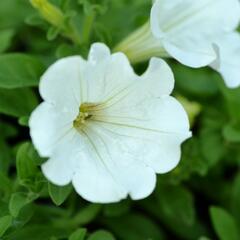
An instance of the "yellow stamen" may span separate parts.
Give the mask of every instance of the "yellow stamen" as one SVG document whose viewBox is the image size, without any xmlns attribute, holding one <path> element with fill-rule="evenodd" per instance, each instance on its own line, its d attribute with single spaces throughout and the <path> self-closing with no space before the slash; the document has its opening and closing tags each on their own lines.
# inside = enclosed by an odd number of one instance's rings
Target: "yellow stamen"
<svg viewBox="0 0 240 240">
<path fill-rule="evenodd" d="M 98 104 L 90 103 L 85 103 L 81 104 L 81 105 L 79 109 L 79 113 L 76 119 L 74 120 L 73 125 L 74 127 L 79 129 L 80 128 L 85 124 L 86 120 L 91 118 L 93 116 L 93 112 L 95 108 L 96 108 Z"/>
</svg>

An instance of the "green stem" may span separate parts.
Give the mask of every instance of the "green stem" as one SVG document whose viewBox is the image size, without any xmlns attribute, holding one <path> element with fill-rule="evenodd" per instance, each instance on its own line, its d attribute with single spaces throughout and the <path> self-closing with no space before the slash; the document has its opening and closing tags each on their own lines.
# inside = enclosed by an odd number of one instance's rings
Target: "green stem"
<svg viewBox="0 0 240 240">
<path fill-rule="evenodd" d="M 149 22 L 148 22 L 135 31 L 126 38 L 121 42 L 114 48 L 114 52 L 118 52 L 119 51 L 125 53 L 128 57 L 131 63 L 137 63 L 145 61 L 152 57 L 169 57 L 162 44 L 159 40 L 154 37 L 151 31 L 150 24 Z"/>
<path fill-rule="evenodd" d="M 82 41 L 80 35 L 75 27 L 71 24 L 62 32 L 62 35 L 70 40 L 75 44 L 77 45 L 81 45 L 82 43 Z"/>
<path fill-rule="evenodd" d="M 66 22 L 66 17 L 62 11 L 57 7 L 51 3 L 47 0 L 30 0 L 30 2 L 34 8 L 36 8 L 42 17 L 44 19 L 53 26 L 60 30 L 61 31 L 61 35 L 69 39 L 74 43 L 77 45 L 79 45 L 82 43 L 78 31 L 74 25 L 70 21 Z"/>
<path fill-rule="evenodd" d="M 88 43 L 89 41 L 90 36 L 91 34 L 92 28 L 96 15 L 97 14 L 93 13 L 90 15 L 86 16 L 83 30 L 83 41 L 84 43 Z"/>
</svg>

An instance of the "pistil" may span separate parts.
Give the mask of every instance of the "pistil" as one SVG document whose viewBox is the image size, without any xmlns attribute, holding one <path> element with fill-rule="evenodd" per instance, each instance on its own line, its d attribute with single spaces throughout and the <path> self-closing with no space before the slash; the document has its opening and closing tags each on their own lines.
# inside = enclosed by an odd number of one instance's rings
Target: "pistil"
<svg viewBox="0 0 240 240">
<path fill-rule="evenodd" d="M 97 105 L 98 104 L 90 103 L 82 103 L 79 109 L 79 113 L 75 120 L 74 119 L 73 126 L 78 129 L 83 127 L 86 122 L 86 120 L 90 119 L 93 115 L 93 111 L 94 109 Z"/>
</svg>

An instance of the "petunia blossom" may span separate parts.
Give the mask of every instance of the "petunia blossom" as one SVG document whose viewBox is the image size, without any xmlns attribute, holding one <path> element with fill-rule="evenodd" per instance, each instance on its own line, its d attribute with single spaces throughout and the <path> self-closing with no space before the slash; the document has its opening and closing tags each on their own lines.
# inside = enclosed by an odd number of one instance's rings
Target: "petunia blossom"
<svg viewBox="0 0 240 240">
<path fill-rule="evenodd" d="M 196 1 L 190 0 L 156 0 L 153 5 L 151 11 L 150 21 L 134 33 L 128 37 L 116 47 L 116 50 L 124 52 L 129 58 L 131 62 L 138 62 L 146 60 L 153 56 L 166 57 L 171 57 L 177 60 L 181 63 L 187 66 L 197 68 L 214 64 L 218 58 L 221 62 L 222 58 L 219 59 L 219 51 L 216 50 L 220 39 L 221 44 L 226 46 L 222 39 L 226 37 L 224 36 L 233 33 L 239 24 L 240 18 L 240 4 L 239 0 L 200 0 Z M 229 75 L 230 70 L 226 67 L 219 70 L 228 86 L 240 84 L 240 77 L 237 84 L 231 84 L 234 80 L 235 76 Z M 218 71 L 220 68 L 213 67 Z M 234 61 L 234 66 L 238 63 Z M 219 63 L 222 65 L 225 63 Z"/>
<path fill-rule="evenodd" d="M 129 196 L 133 199 L 141 199 L 147 197 L 154 189 L 156 182 L 156 173 L 165 173 L 173 169 L 178 164 L 181 154 L 181 143 L 191 136 L 187 114 L 178 101 L 170 95 L 174 86 L 174 77 L 169 67 L 163 60 L 155 58 L 151 60 L 147 71 L 141 76 L 136 75 L 131 67 L 127 58 L 124 54 L 120 53 L 111 54 L 109 49 L 103 44 L 97 43 L 92 45 L 87 61 L 79 56 L 63 58 L 52 65 L 41 78 L 40 85 L 40 94 L 44 101 L 35 109 L 30 118 L 30 134 L 34 144 L 40 155 L 49 159 L 42 166 L 42 170 L 47 179 L 56 185 L 63 186 L 72 183 L 78 194 L 88 201 L 102 203 L 116 202 Z"/>
<path fill-rule="evenodd" d="M 220 36 L 215 42 L 215 49 L 218 57 L 217 58 L 212 64 L 211 62 L 211 67 L 220 73 L 225 80 L 227 86 L 231 88 L 239 87 L 240 85 L 240 34 L 237 32 L 231 32 L 231 33 Z"/>
</svg>

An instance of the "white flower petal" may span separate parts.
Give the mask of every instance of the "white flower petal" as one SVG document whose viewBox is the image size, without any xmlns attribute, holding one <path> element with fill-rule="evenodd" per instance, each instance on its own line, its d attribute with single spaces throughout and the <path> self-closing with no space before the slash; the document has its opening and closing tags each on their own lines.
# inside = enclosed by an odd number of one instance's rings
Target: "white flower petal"
<svg viewBox="0 0 240 240">
<path fill-rule="evenodd" d="M 84 141 L 84 150 L 80 152 L 77 156 L 75 156 L 78 160 L 74 175 L 72 181 L 74 187 L 79 194 L 85 199 L 92 202 L 100 203 L 104 203 L 117 202 L 127 197 L 127 192 L 119 182 L 115 178 L 112 174 L 106 159 L 105 160 L 104 148 L 97 143 L 95 135 L 94 138 L 88 130 L 84 130 L 82 133 Z"/>
<path fill-rule="evenodd" d="M 46 102 L 43 102 L 35 109 L 31 115 L 29 122 L 30 130 L 30 134 L 33 142 L 40 155 L 43 157 L 48 157 L 52 153 L 54 148 L 69 134 L 73 126 L 73 121 L 76 116 L 73 112 L 64 111 Z"/>
<path fill-rule="evenodd" d="M 196 38 L 192 37 L 183 38 L 179 36 L 172 40 L 168 40 L 164 39 L 163 42 L 164 47 L 166 50 L 170 55 L 181 63 L 190 67 L 197 68 L 205 66 L 212 62 L 216 59 L 216 55 L 212 46 L 208 44 L 206 45 L 202 40 L 202 43 L 199 36 L 196 40 Z"/>
<path fill-rule="evenodd" d="M 135 151 L 135 155 L 142 155 L 142 161 L 150 165 L 156 172 L 161 173 L 169 171 L 176 166 L 180 159 L 180 144 L 192 134 L 189 131 L 189 123 L 187 115 L 182 106 L 173 98 L 168 96 L 171 92 L 174 80 L 172 71 L 164 61 L 159 59 L 152 59 L 148 70 L 143 76 L 135 80 L 135 84 L 131 85 L 123 91 L 111 101 L 106 103 L 102 110 L 94 113 L 93 121 L 100 124 L 109 131 L 113 131 L 117 135 L 128 137 L 133 140 L 131 144 L 125 137 L 124 141 L 130 146 L 128 151 Z M 122 150 L 118 153 L 121 154 Z"/>
<path fill-rule="evenodd" d="M 132 165 L 128 165 L 126 171 L 126 166 L 122 165 L 121 162 L 122 159 L 117 159 L 119 163 L 119 167 L 118 169 L 124 174 L 121 174 L 121 180 L 126 189 L 127 189 L 130 196 L 133 200 L 138 200 L 143 199 L 147 197 L 153 192 L 156 185 L 156 174 L 153 169 L 146 165 L 140 162 L 135 161 Z"/>
<path fill-rule="evenodd" d="M 100 43 L 96 43 L 92 44 L 92 45 L 89 53 L 88 60 L 91 64 L 95 65 L 102 62 L 104 60 L 110 57 L 111 55 L 109 48 L 104 44 Z"/>
<path fill-rule="evenodd" d="M 86 145 L 87 149 L 79 156 L 78 170 L 73 179 L 73 183 L 78 193 L 86 199 L 93 202 L 106 203 L 119 201 L 127 196 L 129 193 L 133 199 L 140 199 L 149 195 L 154 189 L 156 181 L 156 177 L 154 171 L 139 161 L 137 161 L 128 154 L 121 153 L 120 150 L 119 145 L 115 144 L 114 138 L 109 137 L 108 133 L 100 127 L 95 124 L 88 124 L 88 127 L 84 131 L 88 139 Z M 91 171 L 91 175 L 87 174 Z"/>
<path fill-rule="evenodd" d="M 43 99 L 48 102 L 52 103 L 63 109 L 67 109 L 72 111 L 77 112 L 80 105 L 81 99 L 81 81 L 80 81 L 83 77 L 84 70 L 86 66 L 86 62 L 79 56 L 69 57 L 59 60 L 51 66 L 48 69 L 42 77 L 40 83 L 39 87 L 40 89 L 40 93 Z"/>
<path fill-rule="evenodd" d="M 164 0 L 156 0 L 152 8 L 151 17 L 151 26 L 154 36 L 162 41 L 165 48 L 170 55 L 182 63 L 192 67 L 201 67 L 210 64 L 216 57 L 212 46 L 215 36 L 225 32 L 229 32 L 236 28 L 239 23 L 240 17 L 240 5 L 238 0 L 200 0 L 196 1 L 188 0 L 176 0 L 172 1 Z"/>
<path fill-rule="evenodd" d="M 133 71 L 131 66 L 127 58 L 124 54 L 120 53 L 112 54 L 110 58 L 105 58 L 96 66 L 94 66 L 94 71 L 92 70 L 93 66 L 88 64 L 88 71 L 86 71 L 85 76 L 87 82 L 90 82 L 92 87 L 88 89 L 87 100 L 86 98 L 85 102 L 92 102 L 97 103 L 113 97 L 113 96 L 119 92 L 122 88 L 132 84 L 137 77 Z"/>
<path fill-rule="evenodd" d="M 48 180 L 54 184 L 60 186 L 64 186 L 70 183 L 71 182 L 75 171 L 74 167 L 70 165 L 69 161 L 70 159 L 69 153 L 64 147 L 64 151 L 57 151 L 55 155 L 54 155 L 45 163 L 41 166 L 42 170 L 43 173 Z M 73 159 L 72 157 L 71 160 Z"/>
<path fill-rule="evenodd" d="M 162 59 L 156 58 L 152 58 L 150 62 L 147 70 L 141 77 L 134 75 L 130 74 L 126 72 L 125 81 L 122 81 L 119 85 L 120 87 L 116 88 L 115 94 L 112 94 L 113 97 L 109 98 L 105 102 L 104 106 L 101 108 L 103 113 L 107 115 L 110 110 L 110 115 L 114 114 L 115 108 L 117 113 L 123 116 L 131 116 L 131 112 L 135 112 L 136 107 L 149 99 L 159 98 L 163 96 L 169 95 L 172 91 L 174 84 L 174 77 L 172 71 L 168 65 Z M 142 117 L 144 117 L 144 113 L 140 111 Z"/>
<path fill-rule="evenodd" d="M 111 74 L 107 79 L 109 80 L 105 85 L 105 92 L 102 90 L 101 92 L 106 94 L 101 95 L 105 106 L 99 108 L 105 114 L 107 114 L 108 109 L 111 109 L 111 113 L 116 108 L 118 113 L 120 108 L 123 114 L 130 106 L 150 98 L 157 98 L 165 95 L 169 95 L 173 89 L 174 81 L 174 77 L 172 72 L 166 62 L 161 59 L 156 58 L 152 58 L 149 64 L 147 71 L 140 77 L 134 74 L 130 69 L 130 65 L 127 59 L 121 54 L 114 54 L 113 57 L 120 60 L 122 58 L 124 61 L 119 61 L 123 67 L 125 61 L 125 68 L 126 70 L 119 74 L 119 70 L 114 71 L 116 75 Z M 115 69 L 111 61 L 110 68 Z M 98 94 L 93 92 L 93 96 Z"/>
<path fill-rule="evenodd" d="M 180 146 L 182 142 L 191 136 L 187 115 L 182 106 L 172 97 L 163 97 L 159 99 L 146 101 L 138 105 L 129 106 L 129 109 L 125 109 L 125 113 L 121 108 L 118 113 L 116 108 L 111 112 L 110 108 L 104 116 L 95 116 L 93 120 L 94 121 L 99 124 L 107 131 L 113 135 L 112 139 L 118 140 L 117 146 L 119 146 L 118 154 L 122 156 L 126 152 L 138 159 L 138 162 L 142 162 L 151 167 L 158 173 L 164 173 L 173 169 L 178 163 L 180 159 Z M 121 149 L 120 146 L 124 146 Z"/>
<path fill-rule="evenodd" d="M 191 31 L 197 32 L 202 31 L 206 33 L 213 34 L 218 33 L 224 31 L 232 31 L 238 26 L 240 19 L 239 12 L 240 14 L 240 5 L 238 0 L 200 0 L 196 1 L 188 0 L 174 0 L 170 1 L 166 0 L 156 0 L 152 7 L 151 20 L 153 22 L 152 31 L 157 37 L 161 37 L 168 33 L 182 30 L 190 32 Z M 186 27 L 190 27 L 190 29 L 183 29 Z M 207 27 L 204 31 L 203 27 Z"/>
<path fill-rule="evenodd" d="M 72 128 L 69 133 L 57 146 L 51 154 L 51 156 L 42 166 L 42 170 L 47 179 L 51 182 L 57 185 L 63 186 L 69 184 L 73 178 L 78 166 L 79 159 L 78 157 L 80 152 L 84 151 L 84 140 L 80 137 L 79 133 L 76 129 Z"/>
<path fill-rule="evenodd" d="M 148 85 L 150 88 L 153 83 L 152 90 L 156 91 L 152 95 L 155 97 L 158 97 L 164 95 L 170 95 L 174 87 L 174 77 L 172 71 L 165 61 L 161 59 L 157 58 L 152 58 L 150 61 L 148 69 L 142 77 L 147 83 L 148 81 Z M 145 86 L 141 89 L 146 89 Z M 154 83 L 152 82 L 149 81 L 154 81 Z"/>
<path fill-rule="evenodd" d="M 212 65 L 211 63 L 211 67 L 219 72 L 223 77 L 224 81 L 225 81 L 227 86 L 231 88 L 239 87 L 240 85 L 240 35 L 237 31 L 232 33 L 221 36 L 216 41 L 216 50 L 218 54 L 218 58 Z"/>
</svg>

